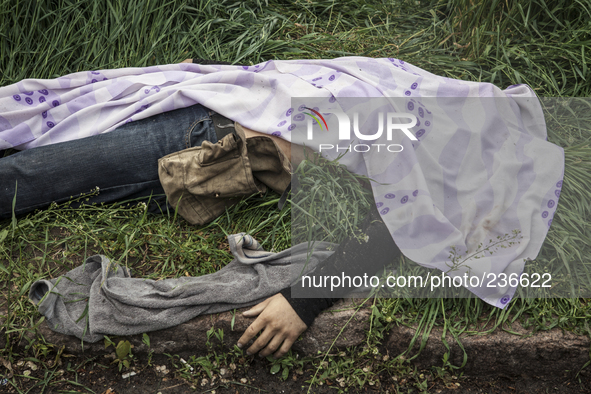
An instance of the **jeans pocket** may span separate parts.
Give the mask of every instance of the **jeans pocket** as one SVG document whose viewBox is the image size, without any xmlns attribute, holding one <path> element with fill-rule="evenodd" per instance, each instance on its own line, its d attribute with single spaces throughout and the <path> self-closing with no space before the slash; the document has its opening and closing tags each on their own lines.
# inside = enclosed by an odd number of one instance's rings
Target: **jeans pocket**
<svg viewBox="0 0 591 394">
<path fill-rule="evenodd" d="M 208 141 L 215 144 L 218 140 L 213 123 L 211 116 L 200 116 L 194 121 L 193 121 L 185 133 L 185 148 L 199 147 L 204 143 L 202 142 Z"/>
</svg>

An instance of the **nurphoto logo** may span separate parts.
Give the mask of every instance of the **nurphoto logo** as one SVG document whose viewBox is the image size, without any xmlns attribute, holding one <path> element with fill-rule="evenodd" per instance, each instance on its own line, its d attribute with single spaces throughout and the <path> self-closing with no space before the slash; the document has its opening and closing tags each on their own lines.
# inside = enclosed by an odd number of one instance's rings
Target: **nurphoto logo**
<svg viewBox="0 0 591 394">
<path fill-rule="evenodd" d="M 417 125 L 417 117 L 410 113 L 387 112 L 386 114 L 379 112 L 377 130 L 372 134 L 365 134 L 360 131 L 359 122 L 359 115 L 356 111 L 353 115 L 353 132 L 359 141 L 375 141 L 381 138 L 384 131 L 384 122 L 386 125 L 386 137 L 387 141 L 392 141 L 394 131 L 402 131 L 410 140 L 414 141 L 418 140 L 409 129 Z M 319 151 L 328 150 L 366 152 L 375 149 L 379 152 L 381 148 L 391 152 L 402 152 L 403 146 L 399 144 L 369 143 L 352 144 L 341 146 L 333 144 L 321 143 L 319 146 Z M 348 115 L 341 111 L 334 111 L 330 113 L 337 117 L 338 123 L 338 137 L 339 141 L 351 141 L 351 121 Z M 303 107 L 313 113 L 304 113 L 308 115 L 307 124 L 307 140 L 313 140 L 314 132 L 313 130 L 314 122 L 318 124 L 323 132 L 325 127 L 328 133 L 328 125 L 325 119 L 320 112 L 308 107 Z"/>
</svg>

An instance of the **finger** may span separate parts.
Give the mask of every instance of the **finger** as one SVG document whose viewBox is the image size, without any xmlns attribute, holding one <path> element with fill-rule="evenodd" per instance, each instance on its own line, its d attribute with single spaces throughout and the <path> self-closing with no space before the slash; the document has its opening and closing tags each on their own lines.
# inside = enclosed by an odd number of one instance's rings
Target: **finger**
<svg viewBox="0 0 591 394">
<path fill-rule="evenodd" d="M 279 349 L 285 338 L 284 337 L 281 333 L 277 333 L 271 340 L 268 344 L 259 354 L 262 357 L 266 357 Z"/>
<path fill-rule="evenodd" d="M 295 341 L 289 337 L 287 337 L 283 342 L 283 343 L 280 349 L 274 354 L 274 358 L 278 359 L 279 358 L 283 357 L 290 349 Z"/>
<path fill-rule="evenodd" d="M 245 345 L 259 332 L 264 328 L 266 324 L 266 320 L 259 317 L 246 329 L 244 333 L 238 341 L 237 345 L 240 349 Z"/>
<path fill-rule="evenodd" d="M 254 306 L 250 309 L 249 310 L 242 313 L 243 316 L 247 317 L 251 317 L 259 315 L 266 307 L 269 303 L 271 300 L 271 298 L 269 298 Z"/>
<path fill-rule="evenodd" d="M 268 325 L 259 337 L 258 337 L 250 348 L 249 347 L 246 354 L 251 355 L 258 353 L 261 349 L 265 347 L 274 336 L 275 332 Z"/>
</svg>

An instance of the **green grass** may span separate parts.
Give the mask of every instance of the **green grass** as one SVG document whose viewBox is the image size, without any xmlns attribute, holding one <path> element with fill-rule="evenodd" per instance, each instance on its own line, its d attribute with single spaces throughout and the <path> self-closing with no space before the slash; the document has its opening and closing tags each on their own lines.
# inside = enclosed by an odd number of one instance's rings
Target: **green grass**
<svg viewBox="0 0 591 394">
<path fill-rule="evenodd" d="M 527 83 L 542 97 L 589 97 L 591 93 L 591 4 L 590 0 L 474 1 L 360 1 L 199 1 L 109 0 L 103 1 L 41 0 L 34 2 L 0 0 L 0 87 L 27 78 L 52 78 L 76 71 L 173 63 L 196 57 L 254 64 L 269 59 L 326 58 L 350 55 L 377 57 L 396 57 L 439 75 L 475 81 L 491 82 L 502 88 L 512 84 Z M 230 260 L 224 235 L 237 232 L 250 232 L 269 250 L 283 250 L 291 244 L 291 206 L 276 211 L 277 195 L 271 193 L 262 197 L 252 197 L 204 228 L 191 227 L 171 211 L 159 216 L 147 215 L 142 207 L 118 205 L 81 208 L 56 207 L 21 218 L 0 222 L 0 292 L 7 297 L 0 307 L 8 310 L 1 333 L 8 340 L 2 357 L 16 358 L 14 345 L 40 317 L 25 297 L 31 282 L 42 277 L 54 277 L 81 263 L 85 257 L 100 252 L 132 268 L 136 275 L 158 278 L 205 274 L 215 271 Z M 373 326 L 368 336 L 368 349 L 378 345 L 392 324 L 413 324 L 419 327 L 416 338 L 419 343 L 434 325 L 443 325 L 448 335 L 475 334 L 492 321 L 494 328 L 509 329 L 511 323 L 519 320 L 533 331 L 559 327 L 589 335 L 587 323 L 591 309 L 586 299 L 514 299 L 506 310 L 494 309 L 477 299 L 382 299 L 375 301 Z M 567 169 L 558 211 L 539 259 L 530 269 L 549 266 L 559 274 L 572 267 L 587 268 L 590 254 L 591 158 L 588 102 L 569 103 L 583 117 L 569 126 L 557 117 L 549 120 L 549 140 L 565 148 Z M 350 189 L 355 196 L 350 212 L 365 210 L 360 188 Z M 318 200 L 328 205 L 315 208 L 314 216 L 334 209 L 319 189 Z M 402 258 L 400 272 L 412 272 L 420 268 Z M 19 358 L 39 349 L 39 343 L 33 343 Z M 346 230 L 331 235 L 337 240 Z M 353 215 L 346 226 L 355 226 Z M 295 236 L 310 236 L 296 231 Z"/>
</svg>

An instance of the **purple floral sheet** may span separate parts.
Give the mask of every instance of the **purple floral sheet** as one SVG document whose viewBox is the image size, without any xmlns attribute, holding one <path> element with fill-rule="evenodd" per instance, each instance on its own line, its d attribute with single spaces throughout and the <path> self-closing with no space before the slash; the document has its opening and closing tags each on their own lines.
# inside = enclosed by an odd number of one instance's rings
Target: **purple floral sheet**
<svg viewBox="0 0 591 394">
<path fill-rule="evenodd" d="M 517 285 L 507 279 L 521 275 L 526 260 L 535 258 L 539 252 L 556 209 L 564 171 L 564 154 L 561 148 L 548 142 L 543 114 L 538 99 L 527 85 L 518 85 L 502 90 L 488 83 L 468 82 L 437 76 L 397 59 L 374 59 L 358 57 L 346 57 L 330 60 L 269 61 L 249 67 L 184 64 L 79 72 L 51 80 L 29 79 L 0 88 L 0 148 L 27 149 L 108 132 L 125 123 L 199 103 L 251 129 L 296 141 L 296 134 L 306 127 L 303 116 L 305 107 L 293 104 L 292 99 L 312 98 L 330 105 L 348 106 L 346 98 L 391 98 L 398 111 L 414 114 L 420 124 L 411 129 L 416 140 L 394 136 L 405 149 L 396 154 L 377 154 L 373 151 L 344 155 L 340 160 L 349 170 L 372 177 L 375 201 L 395 241 L 405 256 L 424 266 L 441 270 L 453 277 L 498 278 L 491 284 L 490 280 L 468 283 L 464 286 L 490 304 L 503 308 L 514 295 Z M 495 249 L 492 255 L 481 250 L 498 237 L 519 233 L 519 242 Z M 324 142 L 344 143 L 326 133 Z M 321 153 L 333 159 L 340 152 L 326 150 Z M 455 253 L 463 258 L 452 264 L 449 256 Z M 484 116 L 469 116 L 477 107 Z M 507 280 L 498 280 L 504 273 Z"/>
</svg>

